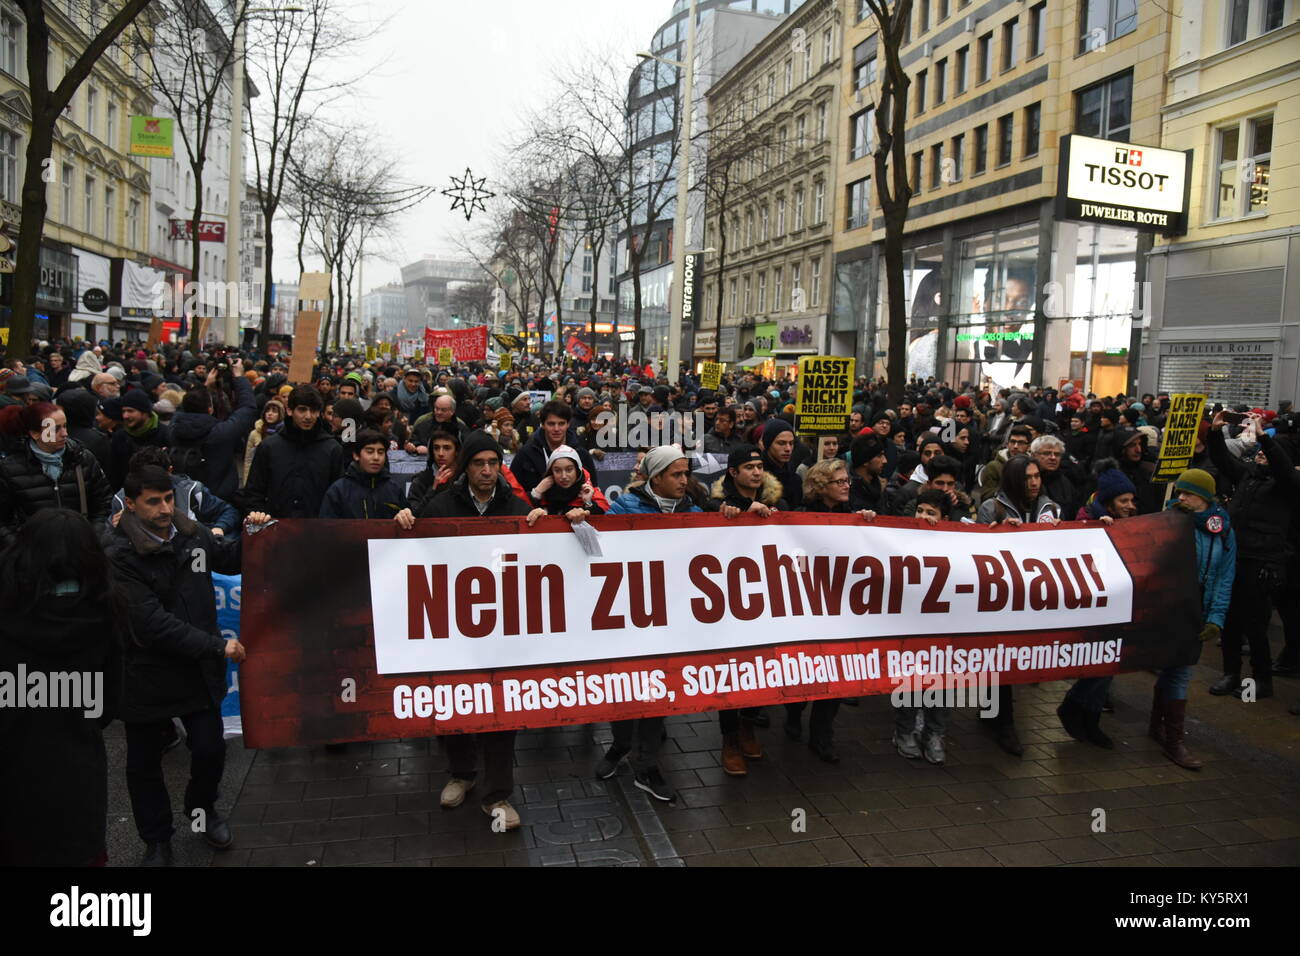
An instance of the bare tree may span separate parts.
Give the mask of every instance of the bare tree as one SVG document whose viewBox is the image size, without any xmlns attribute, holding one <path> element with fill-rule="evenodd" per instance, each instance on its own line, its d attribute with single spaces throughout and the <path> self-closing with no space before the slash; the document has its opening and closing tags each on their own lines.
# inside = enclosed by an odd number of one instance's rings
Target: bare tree
<svg viewBox="0 0 1300 956">
<path fill-rule="evenodd" d="M 907 351 L 907 316 L 904 286 L 904 263 L 903 242 L 908 210 L 913 193 L 907 180 L 905 110 L 910 82 L 902 64 L 899 53 L 911 14 L 912 0 L 863 0 L 879 26 L 879 47 L 884 60 L 884 69 L 879 71 L 880 87 L 875 112 L 878 140 L 874 153 L 876 193 L 885 223 L 884 254 L 889 313 L 889 345 L 887 363 L 889 398 L 895 404 L 902 401 L 906 375 Z"/>
<path fill-rule="evenodd" d="M 205 0 L 166 0 L 158 7 L 158 25 L 151 31 L 142 30 L 138 22 L 132 29 L 133 43 L 147 54 L 153 90 L 176 119 L 176 125 L 194 179 L 193 212 L 191 223 L 191 278 L 200 283 L 201 243 L 200 225 L 205 209 L 205 173 L 212 130 L 225 126 L 232 138 L 240 135 L 239 118 L 231 116 L 230 71 L 237 53 L 232 37 L 247 23 L 249 7 L 247 0 L 221 5 L 215 12 Z M 239 214 L 242 196 L 229 196 L 227 207 L 231 216 Z"/>
<path fill-rule="evenodd" d="M 52 38 L 47 21 L 47 11 L 53 4 L 52 0 L 14 0 L 27 22 L 26 67 L 31 110 L 31 129 L 25 153 L 26 164 L 21 197 L 20 225 L 16 252 L 10 324 L 10 350 L 25 351 L 31 341 L 40 271 L 39 256 L 47 210 L 45 174 L 51 158 L 56 123 L 95 65 L 153 0 L 125 0 L 101 27 L 101 4 L 77 3 L 74 10 L 82 25 L 82 37 L 70 34 L 64 38 L 75 59 L 70 56 L 67 71 L 54 89 L 50 88 L 49 52 Z M 66 16 L 67 4 L 59 3 Z"/>
<path fill-rule="evenodd" d="M 470 326 L 485 325 L 490 322 L 494 299 L 494 290 L 489 283 L 472 283 L 460 286 L 449 293 L 448 302 L 449 308 Z"/>
<path fill-rule="evenodd" d="M 264 342 L 269 334 L 273 292 L 274 235 L 272 225 L 284 199 L 294 160 L 310 117 L 357 81 L 355 76 L 322 80 L 322 66 L 341 58 L 375 35 L 381 27 L 365 30 L 344 14 L 348 6 L 340 0 L 298 0 L 298 11 L 269 18 L 250 18 L 251 51 L 247 64 L 248 74 L 262 93 L 255 108 L 250 98 L 248 109 L 256 199 L 267 225 L 260 338 Z"/>
</svg>

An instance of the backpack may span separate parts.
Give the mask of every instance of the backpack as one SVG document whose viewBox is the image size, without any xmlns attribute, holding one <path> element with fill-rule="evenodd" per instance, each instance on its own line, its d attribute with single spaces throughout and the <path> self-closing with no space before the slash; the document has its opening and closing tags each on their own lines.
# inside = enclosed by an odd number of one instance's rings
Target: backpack
<svg viewBox="0 0 1300 956">
<path fill-rule="evenodd" d="M 210 481 L 208 460 L 203 451 L 201 444 L 184 444 L 173 442 L 170 452 L 173 470 L 176 475 L 184 475 L 202 485 L 209 485 Z"/>
</svg>

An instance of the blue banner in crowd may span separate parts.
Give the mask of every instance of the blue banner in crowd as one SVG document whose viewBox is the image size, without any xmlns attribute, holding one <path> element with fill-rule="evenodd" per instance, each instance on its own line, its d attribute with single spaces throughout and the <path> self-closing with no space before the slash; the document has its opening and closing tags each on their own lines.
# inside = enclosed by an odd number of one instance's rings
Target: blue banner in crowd
<svg viewBox="0 0 1300 956">
<path fill-rule="evenodd" d="M 214 585 L 218 625 L 224 639 L 240 640 L 241 576 L 231 576 L 213 573 L 212 577 Z M 242 736 L 238 672 L 238 665 L 227 659 L 226 668 L 227 694 L 222 703 L 221 710 L 225 737 Z"/>
</svg>

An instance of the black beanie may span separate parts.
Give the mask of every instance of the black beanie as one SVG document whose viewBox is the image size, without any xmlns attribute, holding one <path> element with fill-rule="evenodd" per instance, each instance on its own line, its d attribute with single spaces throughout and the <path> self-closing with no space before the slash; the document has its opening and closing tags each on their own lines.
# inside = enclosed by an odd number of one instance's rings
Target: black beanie
<svg viewBox="0 0 1300 956">
<path fill-rule="evenodd" d="M 504 453 L 499 443 L 485 430 L 479 429 L 470 432 L 465 438 L 457 465 L 457 473 L 458 477 L 466 471 L 469 462 L 477 455 L 487 451 L 493 452 L 500 460 L 504 460 Z"/>
</svg>

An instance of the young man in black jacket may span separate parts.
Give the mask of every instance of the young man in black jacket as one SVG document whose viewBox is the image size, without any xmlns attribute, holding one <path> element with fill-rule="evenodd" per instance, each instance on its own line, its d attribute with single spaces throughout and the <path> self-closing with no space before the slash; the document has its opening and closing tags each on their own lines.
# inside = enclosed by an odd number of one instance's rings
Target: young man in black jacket
<svg viewBox="0 0 1300 956">
<path fill-rule="evenodd" d="M 208 375 L 205 386 L 188 390 L 170 424 L 173 455 L 182 454 L 179 470 L 204 483 L 219 497 L 231 501 L 239 486 L 239 467 L 242 463 L 242 445 L 257 419 L 257 409 L 250 383 L 244 375 L 242 361 L 236 358 L 232 364 L 234 396 L 234 406 L 228 418 L 220 422 L 214 417 L 212 391 L 218 380 L 218 371 L 214 368 Z"/>
<path fill-rule="evenodd" d="M 320 518 L 349 519 L 392 519 L 407 507 L 407 501 L 401 485 L 389 475 L 387 459 L 387 441 L 379 432 L 367 429 L 358 433 L 351 454 L 353 461 L 342 477 L 333 483 L 327 491 L 320 513 Z"/>
<path fill-rule="evenodd" d="M 298 385 L 289 394 L 290 418 L 279 432 L 268 437 L 257 447 L 241 497 L 244 512 L 262 511 L 276 518 L 316 518 L 319 514 L 326 491 L 343 474 L 345 462 L 343 449 L 322 420 L 323 399 L 312 386 Z"/>
<path fill-rule="evenodd" d="M 506 516 L 527 517 L 531 508 L 518 496 L 502 474 L 503 451 L 487 432 L 475 430 L 466 438 L 457 465 L 457 474 L 448 490 L 425 498 L 416 514 L 406 509 L 394 518 L 403 530 L 412 529 L 417 518 L 461 518 Z M 509 801 L 514 786 L 513 767 L 515 730 L 451 735 L 445 738 L 451 778 L 441 792 L 440 803 L 445 810 L 460 806 L 476 784 L 478 752 L 482 750 L 486 792 L 482 804 L 483 811 L 509 830 L 518 829 L 522 820 Z"/>
<path fill-rule="evenodd" d="M 226 754 L 219 706 L 226 693 L 225 659 L 242 661 L 246 655 L 241 642 L 220 637 L 211 572 L 238 573 L 240 566 L 240 537 L 219 538 L 177 511 L 171 476 L 161 468 L 149 467 L 128 473 L 124 488 L 126 509 L 116 517 L 116 528 L 107 536 L 106 547 L 130 620 L 134 643 L 128 648 L 121 714 L 127 737 L 127 782 L 138 833 L 147 846 L 142 866 L 171 866 L 172 811 L 161 764 L 172 716 L 179 715 L 186 728 L 191 755 L 191 771 L 184 802 L 187 825 L 218 850 L 234 845 L 229 825 L 215 810 Z M 249 514 L 247 524 L 261 524 L 271 520 L 264 513 Z"/>
</svg>

